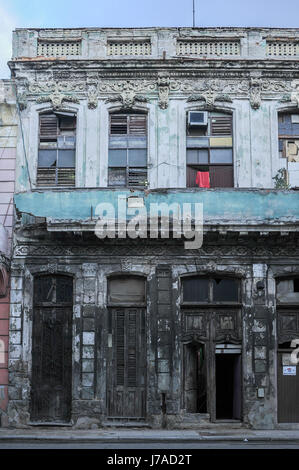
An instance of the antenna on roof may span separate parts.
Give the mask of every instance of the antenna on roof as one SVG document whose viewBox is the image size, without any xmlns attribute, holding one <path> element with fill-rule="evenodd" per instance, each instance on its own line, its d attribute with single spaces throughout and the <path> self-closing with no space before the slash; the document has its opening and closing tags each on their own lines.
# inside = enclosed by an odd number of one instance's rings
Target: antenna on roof
<svg viewBox="0 0 299 470">
<path fill-rule="evenodd" d="M 195 0 L 193 0 L 193 28 L 195 28 Z"/>
</svg>

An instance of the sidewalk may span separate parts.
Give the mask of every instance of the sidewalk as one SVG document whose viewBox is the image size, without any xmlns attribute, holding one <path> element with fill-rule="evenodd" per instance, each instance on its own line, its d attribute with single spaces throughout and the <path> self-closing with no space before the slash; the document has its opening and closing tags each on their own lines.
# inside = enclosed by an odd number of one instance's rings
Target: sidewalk
<svg viewBox="0 0 299 470">
<path fill-rule="evenodd" d="M 137 429 L 103 429 L 83 431 L 57 428 L 53 429 L 6 429 L 2 428 L 0 431 L 0 449 L 1 443 L 35 441 L 51 442 L 58 441 L 62 442 L 67 441 L 88 443 L 89 442 L 123 443 L 130 442 L 185 442 L 192 443 L 202 441 L 220 442 L 231 441 L 255 441 L 287 441 L 298 442 L 299 447 L 299 430 L 257 430 L 239 429 L 231 430 L 227 429 L 215 430 L 159 430 Z"/>
</svg>

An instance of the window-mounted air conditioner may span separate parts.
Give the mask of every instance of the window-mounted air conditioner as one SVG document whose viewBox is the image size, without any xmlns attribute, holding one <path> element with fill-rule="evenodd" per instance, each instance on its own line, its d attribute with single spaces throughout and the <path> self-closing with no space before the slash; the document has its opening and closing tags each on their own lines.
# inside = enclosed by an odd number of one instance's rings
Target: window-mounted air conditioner
<svg viewBox="0 0 299 470">
<path fill-rule="evenodd" d="M 204 111 L 189 111 L 188 114 L 188 126 L 207 126 L 208 118 L 208 112 Z"/>
</svg>

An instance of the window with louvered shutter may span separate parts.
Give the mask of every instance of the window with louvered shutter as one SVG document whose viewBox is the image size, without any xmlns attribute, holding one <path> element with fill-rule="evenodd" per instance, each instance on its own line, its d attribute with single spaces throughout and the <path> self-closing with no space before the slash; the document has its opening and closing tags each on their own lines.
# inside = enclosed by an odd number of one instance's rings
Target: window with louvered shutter
<svg viewBox="0 0 299 470">
<path fill-rule="evenodd" d="M 112 187 L 122 186 L 125 187 L 147 187 L 147 116 L 144 114 L 131 114 L 110 114 L 109 152 L 108 184 Z"/>
<path fill-rule="evenodd" d="M 65 115 L 61 113 L 49 113 L 45 114 L 41 114 L 39 120 L 39 146 L 37 172 L 37 186 L 42 186 L 46 187 L 57 186 L 67 187 L 75 185 L 75 174 L 76 120 L 75 116 Z"/>
<path fill-rule="evenodd" d="M 221 136 L 224 135 L 228 135 L 228 136 L 232 135 L 232 121 L 231 116 L 221 116 L 219 117 L 211 117 L 211 135 L 217 135 Z"/>
<path fill-rule="evenodd" d="M 197 126 L 187 125 L 187 147 L 186 151 L 187 177 L 187 187 L 196 187 L 201 184 L 201 178 L 197 178 L 198 172 L 209 172 L 209 183 L 211 188 L 220 187 L 233 187 L 233 155 L 232 116 L 228 114 L 213 112 L 208 112 L 208 122 L 206 126 Z"/>
</svg>

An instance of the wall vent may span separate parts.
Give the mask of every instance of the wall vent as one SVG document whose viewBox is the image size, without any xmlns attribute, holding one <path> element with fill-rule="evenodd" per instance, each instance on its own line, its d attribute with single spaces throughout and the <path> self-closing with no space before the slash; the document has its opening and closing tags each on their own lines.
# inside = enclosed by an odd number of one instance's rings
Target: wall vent
<svg viewBox="0 0 299 470">
<path fill-rule="evenodd" d="M 177 40 L 177 55 L 190 55 L 205 56 L 209 55 L 220 56 L 236 56 L 240 55 L 240 41 L 238 40 L 234 41 L 230 40 L 201 40 Z"/>
<path fill-rule="evenodd" d="M 107 48 L 107 56 L 144 56 L 151 55 L 152 51 L 151 50 L 151 44 L 150 40 L 134 40 L 130 41 L 108 41 Z"/>
<path fill-rule="evenodd" d="M 267 41 L 267 55 L 272 57 L 287 56 L 298 56 L 299 54 L 299 41 Z"/>
<path fill-rule="evenodd" d="M 79 56 L 81 53 L 81 41 L 50 41 L 38 41 L 37 54 L 39 56 L 51 57 L 72 56 Z"/>
</svg>

